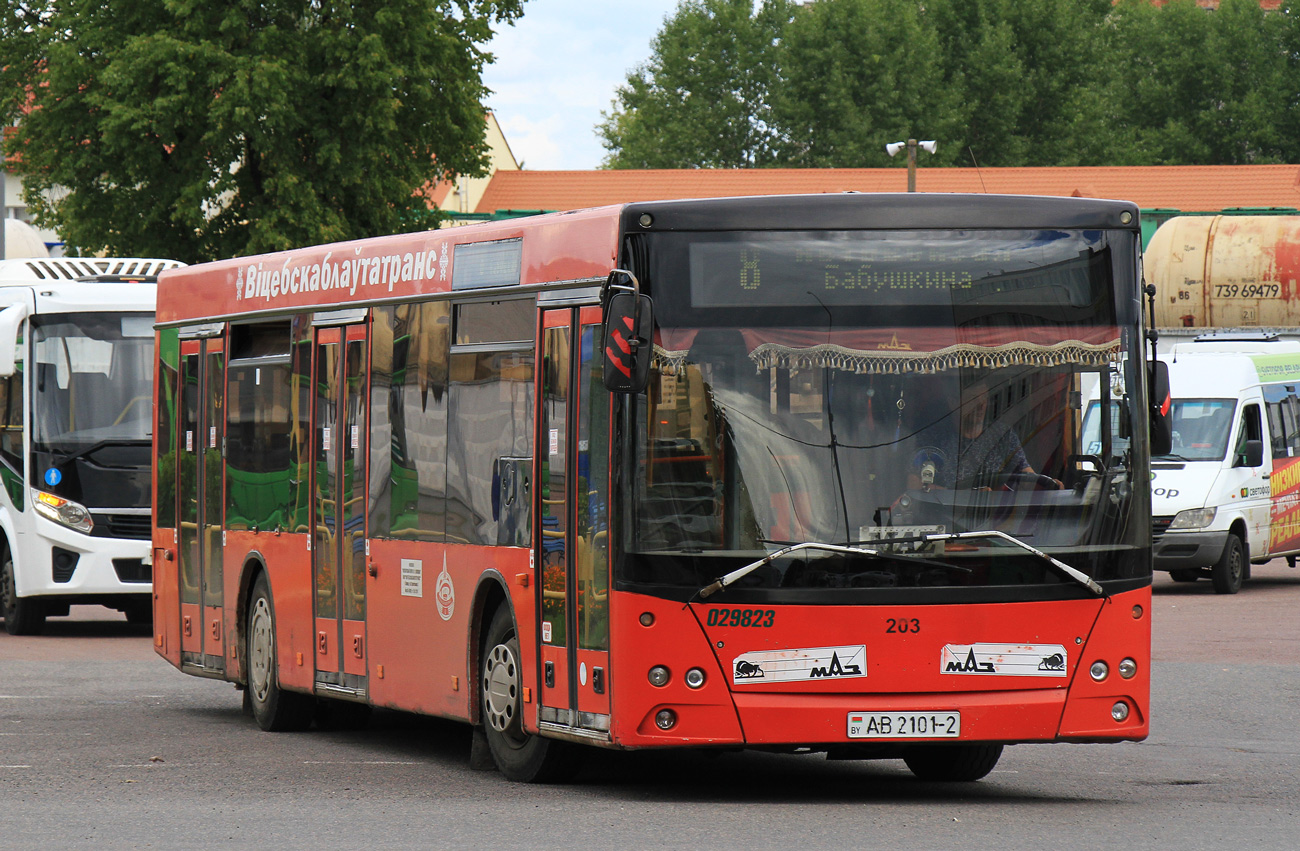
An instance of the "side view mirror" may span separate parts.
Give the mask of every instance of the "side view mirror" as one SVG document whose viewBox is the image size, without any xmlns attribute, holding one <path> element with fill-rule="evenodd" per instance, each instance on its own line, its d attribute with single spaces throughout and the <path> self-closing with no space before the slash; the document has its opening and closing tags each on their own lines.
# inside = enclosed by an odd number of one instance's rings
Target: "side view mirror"
<svg viewBox="0 0 1300 851">
<path fill-rule="evenodd" d="M 26 304 L 19 303 L 7 307 L 0 311 L 0 378 L 6 378 L 12 376 L 16 369 L 16 352 L 18 336 L 23 320 L 28 316 L 29 310 Z"/>
<path fill-rule="evenodd" d="M 650 297 L 627 291 L 618 291 L 608 296 L 604 324 L 604 344 L 605 360 L 603 373 L 605 386 L 611 393 L 639 393 L 646 387 L 653 354 L 652 337 L 653 330 L 652 301 Z"/>
<path fill-rule="evenodd" d="M 1156 360 L 1149 363 L 1147 367 L 1148 377 L 1148 397 L 1150 405 L 1149 428 L 1149 446 L 1151 455 L 1162 455 L 1172 452 L 1172 400 L 1170 388 L 1168 366 L 1165 362 Z"/>
<path fill-rule="evenodd" d="M 1254 468 L 1263 465 L 1263 440 L 1245 440 L 1243 450 L 1238 455 L 1234 466 Z"/>
</svg>

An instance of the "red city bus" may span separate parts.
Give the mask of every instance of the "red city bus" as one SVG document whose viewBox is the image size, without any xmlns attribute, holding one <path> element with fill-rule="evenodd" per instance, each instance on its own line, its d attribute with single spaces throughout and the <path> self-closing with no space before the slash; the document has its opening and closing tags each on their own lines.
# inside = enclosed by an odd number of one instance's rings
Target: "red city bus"
<svg viewBox="0 0 1300 851">
<path fill-rule="evenodd" d="M 837 758 L 901 758 L 922 779 L 976 780 L 990 772 L 1007 743 L 1140 741 L 1148 734 L 1151 558 L 1148 442 L 1162 441 L 1148 396 L 1136 207 L 1117 201 L 999 196 L 849 194 L 642 203 L 320 246 L 165 271 L 158 284 L 153 559 L 156 651 L 184 672 L 236 682 L 262 729 L 303 729 L 319 718 L 356 721 L 373 705 L 466 721 L 510 780 L 556 780 L 574 771 L 585 746 L 807 749 Z M 1083 445 L 1081 400 L 1098 390 L 1109 416 Z"/>
</svg>

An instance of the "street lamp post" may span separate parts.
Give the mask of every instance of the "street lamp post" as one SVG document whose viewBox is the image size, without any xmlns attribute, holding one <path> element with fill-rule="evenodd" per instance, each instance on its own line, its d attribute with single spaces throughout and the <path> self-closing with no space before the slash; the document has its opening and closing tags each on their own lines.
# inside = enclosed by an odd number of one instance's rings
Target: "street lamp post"
<svg viewBox="0 0 1300 851">
<path fill-rule="evenodd" d="M 908 185 L 907 192 L 916 192 L 916 159 L 918 146 L 929 153 L 934 154 L 937 148 L 937 141 L 933 140 L 919 141 L 912 138 L 904 142 L 887 143 L 885 147 L 888 154 L 893 157 L 905 146 L 907 150 Z"/>
</svg>

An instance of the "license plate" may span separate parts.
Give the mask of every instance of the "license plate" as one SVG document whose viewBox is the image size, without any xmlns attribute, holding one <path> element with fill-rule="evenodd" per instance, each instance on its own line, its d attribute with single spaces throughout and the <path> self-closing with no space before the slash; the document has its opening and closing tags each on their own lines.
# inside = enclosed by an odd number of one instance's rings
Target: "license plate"
<svg viewBox="0 0 1300 851">
<path fill-rule="evenodd" d="M 960 736 L 960 713 L 956 711 L 933 712 L 901 711 L 897 712 L 849 712 L 847 720 L 847 734 L 849 739 L 879 739 L 956 738 Z"/>
</svg>

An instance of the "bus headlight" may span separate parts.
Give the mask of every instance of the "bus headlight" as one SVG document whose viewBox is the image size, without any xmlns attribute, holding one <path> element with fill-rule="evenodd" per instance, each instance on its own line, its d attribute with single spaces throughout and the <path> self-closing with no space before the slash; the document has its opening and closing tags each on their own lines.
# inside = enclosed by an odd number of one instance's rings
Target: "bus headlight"
<svg viewBox="0 0 1300 851">
<path fill-rule="evenodd" d="M 1182 511 L 1175 515 L 1167 528 L 1173 530 L 1199 529 L 1211 525 L 1215 519 L 1217 508 L 1205 508 L 1191 509 Z"/>
<path fill-rule="evenodd" d="M 90 534 L 94 524 L 89 511 L 81 504 L 38 490 L 32 490 L 34 509 L 44 517 L 67 527 L 86 534 Z"/>
</svg>

